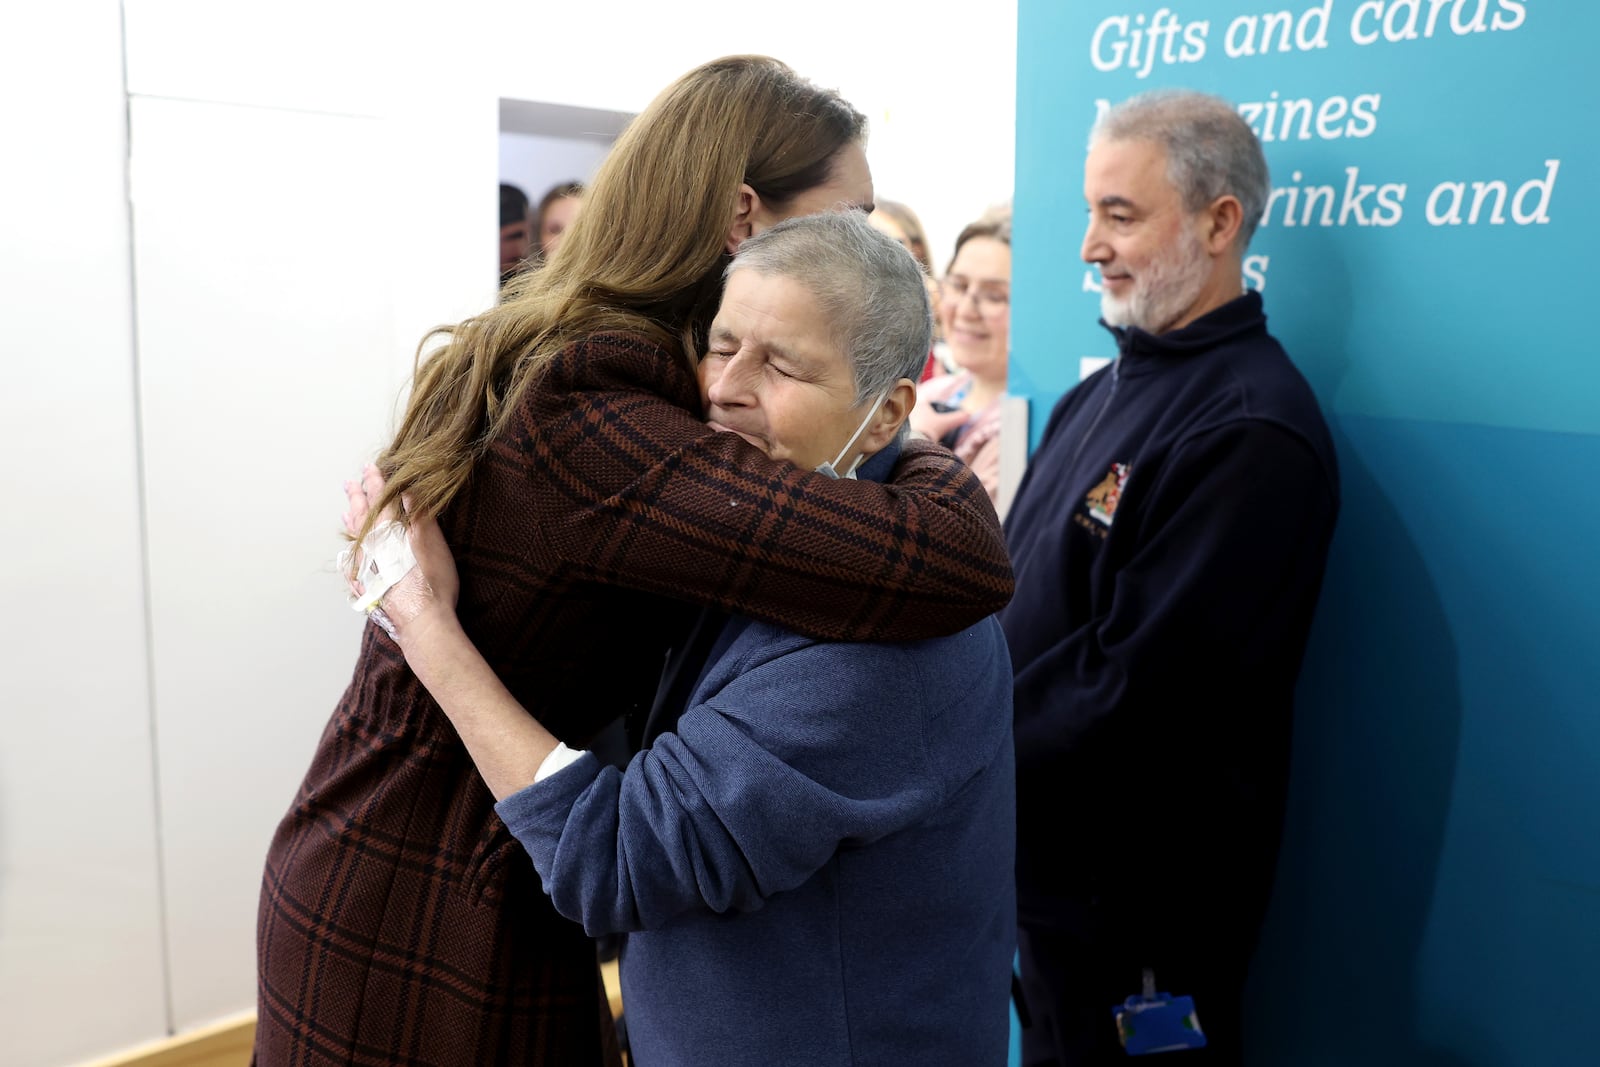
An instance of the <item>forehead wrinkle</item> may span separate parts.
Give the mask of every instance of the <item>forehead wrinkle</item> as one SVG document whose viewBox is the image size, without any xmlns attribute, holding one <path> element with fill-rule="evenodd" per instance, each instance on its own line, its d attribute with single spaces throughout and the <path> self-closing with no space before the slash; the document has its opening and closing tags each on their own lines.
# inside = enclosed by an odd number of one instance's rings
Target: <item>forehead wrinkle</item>
<svg viewBox="0 0 1600 1067">
<path fill-rule="evenodd" d="M 808 355 L 806 349 L 815 348 L 819 345 L 839 347 L 834 336 L 835 326 L 831 294 L 825 291 L 826 285 L 819 287 L 806 279 L 780 269 L 770 270 L 760 266 L 748 266 L 743 268 L 764 279 L 787 284 L 797 289 L 822 312 L 824 338 L 808 337 L 798 334 L 785 338 L 770 338 L 752 342 L 770 355 L 775 355 L 799 366 L 820 370 L 829 362 L 827 350 Z M 787 319 L 770 316 L 765 316 L 776 322 L 780 330 L 793 328 Z"/>
</svg>

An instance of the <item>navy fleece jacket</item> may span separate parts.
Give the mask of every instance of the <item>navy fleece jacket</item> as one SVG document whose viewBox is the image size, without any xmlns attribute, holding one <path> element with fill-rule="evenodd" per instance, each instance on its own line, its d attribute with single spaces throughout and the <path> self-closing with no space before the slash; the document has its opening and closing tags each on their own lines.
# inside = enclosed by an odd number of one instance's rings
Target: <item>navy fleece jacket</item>
<svg viewBox="0 0 1600 1067">
<path fill-rule="evenodd" d="M 1156 941 L 1169 951 L 1188 945 L 1247 947 L 1269 891 L 1283 806 L 1294 683 L 1305 646 L 1339 502 L 1335 450 L 1310 388 L 1266 329 L 1259 294 L 1248 293 L 1179 330 L 1157 337 L 1136 329 L 1115 330 L 1120 356 L 1058 402 L 1008 516 L 1007 535 L 1017 577 L 1016 596 L 1001 616 L 1014 666 L 1018 794 L 1019 906 L 1021 921 L 1123 946 L 1137 956 Z"/>
</svg>

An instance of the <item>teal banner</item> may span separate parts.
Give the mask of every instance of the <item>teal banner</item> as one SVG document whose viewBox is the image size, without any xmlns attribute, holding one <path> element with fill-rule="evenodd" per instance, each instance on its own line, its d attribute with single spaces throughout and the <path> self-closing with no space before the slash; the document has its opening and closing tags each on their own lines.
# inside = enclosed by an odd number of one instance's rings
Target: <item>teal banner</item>
<svg viewBox="0 0 1600 1067">
<path fill-rule="evenodd" d="M 1099 108 L 1149 88 L 1179 85 L 1218 93 L 1234 101 L 1263 141 L 1273 178 L 1273 195 L 1246 262 L 1246 281 L 1263 290 L 1274 327 L 1333 411 L 1568 432 L 1600 433 L 1600 363 L 1580 321 L 1594 288 L 1591 245 L 1600 229 L 1593 45 L 1600 40 L 1600 6 L 1535 0 L 1324 0 L 1273 10 L 1243 2 L 1177 5 L 1025 3 L 1019 18 L 1023 52 L 1048 39 L 1048 63 L 1029 65 L 1019 98 L 1018 194 L 1052 206 L 1052 217 L 1025 219 L 1017 237 L 1019 274 L 1037 257 L 1075 256 L 1081 237 L 1081 168 L 1085 138 Z M 1079 265 L 1076 271 L 1049 270 L 1048 291 L 1018 290 L 1019 305 L 1032 298 L 1056 305 L 1053 315 L 1023 322 L 1013 346 L 1068 345 L 1072 356 L 1107 356 L 1110 342 L 1096 328 L 1095 274 Z M 1076 380 L 1078 360 L 1013 387 L 1046 398 Z"/>
<path fill-rule="evenodd" d="M 1340 454 L 1344 504 L 1299 691 L 1288 819 L 1272 911 L 1257 954 L 1246 1026 L 1250 1067 L 1537 1067 L 1599 1063 L 1593 1020 L 1600 1019 L 1600 689 L 1600 347 L 1589 340 L 1596 285 L 1600 4 L 1546 0 L 1323 0 L 1278 7 L 1235 0 L 1175 5 L 1020 0 L 1011 392 L 1030 397 L 1035 438 L 1053 401 L 1114 346 L 1098 325 L 1097 275 L 1079 259 L 1085 219 L 1081 175 L 1089 130 L 1100 108 L 1149 88 L 1183 85 L 1228 97 L 1259 133 L 1272 171 L 1273 196 L 1249 252 L 1245 281 L 1262 290 L 1271 328 L 1316 388 Z"/>
</svg>

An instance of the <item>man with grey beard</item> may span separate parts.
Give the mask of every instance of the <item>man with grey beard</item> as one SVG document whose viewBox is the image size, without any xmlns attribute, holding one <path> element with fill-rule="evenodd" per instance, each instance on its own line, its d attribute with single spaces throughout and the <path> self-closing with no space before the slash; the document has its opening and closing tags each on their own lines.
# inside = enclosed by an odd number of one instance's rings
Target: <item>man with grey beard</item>
<svg viewBox="0 0 1600 1067">
<path fill-rule="evenodd" d="M 1023 989 L 1031 1021 L 1024 1034 L 1025 1065 L 1120 1063 L 1170 1023 L 1160 1045 L 1181 1049 L 1174 1063 L 1240 1063 L 1242 985 L 1271 886 L 1284 805 L 1293 696 L 1339 503 L 1335 453 L 1312 391 L 1268 331 L 1259 293 L 1242 290 L 1241 261 L 1270 189 L 1265 159 L 1254 134 L 1226 101 L 1188 91 L 1160 91 L 1133 98 L 1105 113 L 1092 135 L 1084 175 L 1089 217 L 1082 253 L 1103 278 L 1102 321 L 1117 340 L 1117 359 L 1064 397 L 1053 412 L 1006 521 L 1018 592 L 1001 617 L 1014 662 L 1017 760 L 1019 932 Z"/>
</svg>

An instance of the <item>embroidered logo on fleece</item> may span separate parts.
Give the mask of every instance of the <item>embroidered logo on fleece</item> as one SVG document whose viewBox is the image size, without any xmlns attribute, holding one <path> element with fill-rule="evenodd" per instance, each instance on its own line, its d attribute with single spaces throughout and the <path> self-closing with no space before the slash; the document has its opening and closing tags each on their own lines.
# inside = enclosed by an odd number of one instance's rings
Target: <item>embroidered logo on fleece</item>
<svg viewBox="0 0 1600 1067">
<path fill-rule="evenodd" d="M 1127 463 L 1113 463 L 1105 478 L 1088 493 L 1085 499 L 1085 503 L 1090 516 L 1105 526 L 1111 527 L 1130 468 Z"/>
</svg>

